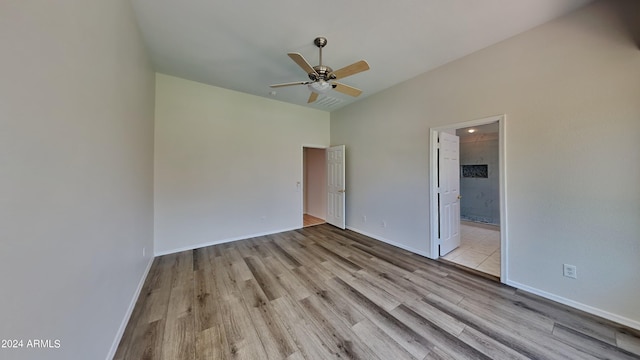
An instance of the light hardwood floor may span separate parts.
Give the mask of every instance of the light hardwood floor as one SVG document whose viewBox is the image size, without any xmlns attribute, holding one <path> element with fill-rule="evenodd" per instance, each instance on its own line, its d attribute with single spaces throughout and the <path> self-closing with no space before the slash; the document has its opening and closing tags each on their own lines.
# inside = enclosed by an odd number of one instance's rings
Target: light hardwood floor
<svg viewBox="0 0 640 360">
<path fill-rule="evenodd" d="M 326 221 L 308 214 L 304 214 L 303 217 L 303 225 L 304 227 L 313 226 L 321 224 L 324 224 Z"/>
<path fill-rule="evenodd" d="M 451 266 L 436 262 L 349 231 L 340 230 L 325 224 L 289 232 L 233 242 L 159 257 L 155 260 L 114 359 L 118 359 L 433 359 L 640 359 L 640 332 L 471 274 Z"/>
</svg>

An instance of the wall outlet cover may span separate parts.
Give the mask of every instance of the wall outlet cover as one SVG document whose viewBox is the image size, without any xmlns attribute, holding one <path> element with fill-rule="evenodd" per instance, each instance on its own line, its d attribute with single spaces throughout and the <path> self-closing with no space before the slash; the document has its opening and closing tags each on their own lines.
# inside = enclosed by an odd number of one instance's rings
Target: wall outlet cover
<svg viewBox="0 0 640 360">
<path fill-rule="evenodd" d="M 567 264 L 563 264 L 563 276 L 575 279 L 577 279 L 577 267 L 574 265 Z"/>
</svg>

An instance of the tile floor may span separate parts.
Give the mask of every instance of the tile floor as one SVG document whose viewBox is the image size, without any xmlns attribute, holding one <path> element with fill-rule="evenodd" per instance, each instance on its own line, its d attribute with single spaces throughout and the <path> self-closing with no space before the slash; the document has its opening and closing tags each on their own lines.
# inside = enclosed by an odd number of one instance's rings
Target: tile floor
<svg viewBox="0 0 640 360">
<path fill-rule="evenodd" d="M 461 236 L 461 243 L 459 247 L 443 257 L 445 260 L 496 276 L 500 278 L 500 232 L 498 226 L 462 221 L 460 226 Z"/>
</svg>

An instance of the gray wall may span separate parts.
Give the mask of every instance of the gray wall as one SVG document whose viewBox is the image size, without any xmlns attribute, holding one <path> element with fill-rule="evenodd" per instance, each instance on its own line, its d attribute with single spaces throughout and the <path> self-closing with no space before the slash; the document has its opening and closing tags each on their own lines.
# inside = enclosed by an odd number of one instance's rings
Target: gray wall
<svg viewBox="0 0 640 360">
<path fill-rule="evenodd" d="M 458 132 L 460 136 L 460 165 L 488 165 L 488 178 L 462 177 L 462 170 L 460 179 L 461 209 L 461 219 L 465 220 L 499 225 L 500 219 L 499 204 L 499 141 L 497 133 L 485 133 L 470 135 L 462 134 Z"/>
<path fill-rule="evenodd" d="M 327 112 L 207 85 L 157 73 L 156 80 L 155 149 L 154 187 L 155 249 L 158 255 L 302 227 L 303 191 L 303 146 L 329 146 L 329 112 Z"/>
<path fill-rule="evenodd" d="M 640 100 L 640 52 L 636 41 L 640 23 L 640 1 L 602 1 L 470 55 L 331 113 L 331 143 L 347 146 L 347 225 L 351 228 L 423 253 L 429 253 L 429 130 L 505 113 L 506 185 L 506 224 L 501 224 L 509 240 L 506 282 L 510 284 L 640 328 L 640 235 Z M 562 277 L 562 263 L 577 265 L 578 279 Z"/>
<path fill-rule="evenodd" d="M 92 1 L 4 1 L 0 2 L 0 74 L 0 245 L 0 272 L 2 279 L 0 302 L 0 339 L 29 339 L 60 339 L 60 349 L 0 349 L 1 359 L 105 359 L 110 352 L 153 254 L 153 137 L 154 77 L 128 0 Z"/>
</svg>

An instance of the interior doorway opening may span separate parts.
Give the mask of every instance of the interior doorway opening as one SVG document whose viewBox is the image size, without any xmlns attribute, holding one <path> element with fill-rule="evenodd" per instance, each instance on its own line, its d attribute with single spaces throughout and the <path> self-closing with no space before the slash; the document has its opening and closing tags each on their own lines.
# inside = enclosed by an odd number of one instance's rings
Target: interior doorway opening
<svg viewBox="0 0 640 360">
<path fill-rule="evenodd" d="M 303 227 L 318 225 L 326 222 L 327 204 L 327 171 L 326 167 L 327 159 L 326 148 L 303 147 Z"/>
<path fill-rule="evenodd" d="M 474 121 L 456 124 L 431 130 L 431 224 L 432 228 L 430 249 L 433 259 L 441 258 L 447 261 L 500 279 L 503 283 L 507 281 L 507 252 L 504 167 L 504 116 L 495 116 Z M 443 136 L 447 137 L 454 136 L 459 140 L 458 162 L 456 172 L 459 183 L 443 185 L 443 173 L 451 169 L 442 168 L 441 149 L 443 145 L 438 143 Z M 456 205 L 459 210 L 454 221 L 456 226 L 446 223 L 452 221 L 450 211 L 442 215 L 441 197 L 447 195 L 442 193 L 454 189 L 457 185 L 458 202 Z M 448 242 L 448 229 L 459 229 L 459 242 L 453 246 Z M 444 240 L 447 246 L 441 248 Z"/>
<path fill-rule="evenodd" d="M 458 247 L 445 255 L 440 250 L 440 256 L 444 259 L 455 264 L 476 270 L 500 278 L 500 230 L 499 171 L 499 130 L 498 121 L 493 123 L 456 129 L 455 134 L 459 137 L 460 195 L 460 243 Z"/>
</svg>

